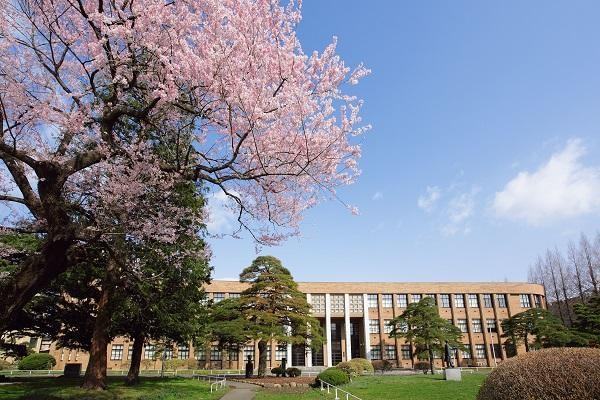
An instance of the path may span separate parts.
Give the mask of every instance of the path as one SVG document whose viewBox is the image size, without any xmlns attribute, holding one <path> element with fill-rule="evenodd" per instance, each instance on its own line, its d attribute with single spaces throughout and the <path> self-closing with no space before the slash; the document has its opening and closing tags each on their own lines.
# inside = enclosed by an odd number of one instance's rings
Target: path
<svg viewBox="0 0 600 400">
<path fill-rule="evenodd" d="M 258 390 L 259 386 L 255 385 L 241 382 L 227 381 L 227 387 L 233 388 L 220 400 L 250 400 L 254 399 L 256 390 Z"/>
</svg>

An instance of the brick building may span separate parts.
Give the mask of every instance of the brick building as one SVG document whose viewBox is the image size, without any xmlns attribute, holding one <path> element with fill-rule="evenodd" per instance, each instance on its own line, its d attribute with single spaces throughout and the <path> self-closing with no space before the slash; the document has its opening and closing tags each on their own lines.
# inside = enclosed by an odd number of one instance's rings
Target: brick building
<svg viewBox="0 0 600 400">
<path fill-rule="evenodd" d="M 501 321 L 513 315 L 532 307 L 546 307 L 543 286 L 529 283 L 429 283 L 299 282 L 299 289 L 306 294 L 308 302 L 312 305 L 313 313 L 322 323 L 326 340 L 323 347 L 315 350 L 302 345 L 271 344 L 268 356 L 268 367 L 279 365 L 282 358 L 288 358 L 288 365 L 302 367 L 331 366 L 351 358 L 386 359 L 401 367 L 409 368 L 416 359 L 413 348 L 402 339 L 389 338 L 386 322 L 401 314 L 408 304 L 420 300 L 424 295 L 433 297 L 439 309 L 440 315 L 461 329 L 467 350 L 457 352 L 456 357 L 461 366 L 491 366 L 507 358 L 507 348 L 501 335 Z M 179 344 L 166 354 L 167 358 L 186 359 L 197 368 L 220 368 L 243 369 L 247 355 L 257 360 L 258 352 L 257 343 L 250 343 L 236 351 L 220 351 L 217 346 L 196 348 L 191 344 Z M 108 369 L 127 369 L 131 355 L 132 342 L 124 338 L 117 338 L 108 347 Z M 47 341 L 40 341 L 40 351 L 48 351 L 57 358 L 57 369 L 63 368 L 65 363 L 74 362 L 87 363 L 87 354 L 80 351 L 58 348 Z M 247 285 L 234 281 L 215 281 L 206 287 L 209 297 L 215 301 L 238 295 Z M 154 345 L 146 345 L 142 358 L 147 360 L 142 366 L 149 369 L 160 368 L 160 361 L 154 361 Z M 437 358 L 436 364 L 441 367 L 441 358 Z"/>
</svg>

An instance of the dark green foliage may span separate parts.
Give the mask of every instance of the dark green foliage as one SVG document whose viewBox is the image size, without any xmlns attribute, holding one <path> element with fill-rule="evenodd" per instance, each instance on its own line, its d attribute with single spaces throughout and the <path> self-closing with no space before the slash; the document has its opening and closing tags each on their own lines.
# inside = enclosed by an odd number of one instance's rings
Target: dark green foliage
<svg viewBox="0 0 600 400">
<path fill-rule="evenodd" d="M 574 310 L 576 317 L 575 328 L 579 331 L 592 336 L 591 337 L 592 345 L 600 346 L 600 295 L 594 295 L 584 304 L 577 304 L 574 306 Z"/>
<path fill-rule="evenodd" d="M 503 337 L 507 338 L 510 345 L 517 345 L 522 342 L 525 346 L 527 352 L 532 347 L 538 349 L 552 347 L 578 347 L 587 346 L 589 342 L 589 338 L 579 332 L 568 328 L 563 325 L 561 321 L 550 312 L 540 308 L 533 308 L 526 311 L 516 314 L 502 322 Z"/>
<path fill-rule="evenodd" d="M 429 297 L 425 297 L 417 303 L 411 303 L 402 314 L 391 321 L 392 330 L 389 337 L 401 337 L 421 348 L 422 352 L 426 354 L 429 360 L 431 373 L 433 374 L 433 355 L 434 351 L 442 354 L 446 343 L 455 348 L 464 348 L 461 341 L 462 335 L 459 329 L 440 316 L 438 309 L 433 299 Z"/>
<path fill-rule="evenodd" d="M 425 375 L 430 370 L 431 366 L 429 362 L 425 361 L 419 361 L 414 364 L 414 369 L 421 370 Z"/>
<path fill-rule="evenodd" d="M 46 370 L 51 368 L 56 365 L 56 361 L 54 357 L 46 353 L 36 353 L 28 356 L 20 360 L 18 364 L 18 370 Z"/>
<path fill-rule="evenodd" d="M 284 370 L 283 368 L 278 366 L 271 369 L 271 373 L 275 375 L 277 376 L 275 377 L 279 377 L 284 374 Z"/>
<path fill-rule="evenodd" d="M 307 302 L 305 294 L 301 293 L 289 270 L 285 268 L 277 258 L 270 256 L 262 256 L 255 259 L 250 266 L 244 269 L 240 275 L 240 281 L 250 284 L 248 289 L 244 290 L 239 298 L 221 302 L 213 307 L 209 328 L 212 334 L 212 339 L 218 341 L 222 347 L 239 345 L 250 340 L 258 340 L 259 355 L 258 362 L 258 376 L 264 376 L 266 369 L 266 351 L 268 342 L 275 341 L 281 343 L 304 344 L 309 338 L 314 347 L 320 346 L 323 341 L 322 332 L 318 320 L 311 315 L 310 306 Z"/>
<path fill-rule="evenodd" d="M 505 361 L 492 371 L 480 389 L 477 400 L 583 400 L 600 399 L 600 371 L 598 367 L 600 363 L 600 349 L 582 348 L 552 348 L 522 354 Z"/>
<path fill-rule="evenodd" d="M 0 280 L 14 272 L 18 267 L 27 257 L 36 253 L 39 249 L 41 241 L 36 235 L 29 234 L 2 233 L 0 236 Z"/>
<path fill-rule="evenodd" d="M 334 386 L 338 386 L 346 384 L 350 382 L 350 376 L 342 370 L 336 367 L 332 367 L 325 370 L 320 373 L 317 378 L 320 381 L 326 382 Z"/>
<path fill-rule="evenodd" d="M 296 377 L 301 376 L 302 372 L 299 368 L 293 367 L 291 367 L 286 369 L 286 372 L 289 377 Z"/>
<path fill-rule="evenodd" d="M 393 365 L 390 361 L 386 360 L 373 360 L 372 363 L 373 369 L 382 373 L 382 375 L 385 371 L 389 371 L 392 370 Z"/>
</svg>

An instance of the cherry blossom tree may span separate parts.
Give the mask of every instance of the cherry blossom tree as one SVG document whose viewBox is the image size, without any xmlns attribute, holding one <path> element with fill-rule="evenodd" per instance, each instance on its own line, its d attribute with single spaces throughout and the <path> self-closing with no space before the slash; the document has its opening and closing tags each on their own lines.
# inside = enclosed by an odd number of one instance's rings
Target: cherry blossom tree
<svg viewBox="0 0 600 400">
<path fill-rule="evenodd" d="M 36 292 L 81 257 L 85 243 L 114 234 L 115 221 L 126 225 L 126 231 L 142 239 L 173 242 L 179 234 L 181 214 L 155 206 L 166 202 L 176 181 L 192 179 L 226 193 L 237 215 L 240 229 L 246 229 L 260 244 L 274 244 L 297 232 L 302 213 L 322 199 L 336 197 L 336 188 L 351 183 L 358 174 L 357 163 L 361 148 L 351 138 L 366 131 L 359 117 L 361 101 L 345 90 L 370 72 L 361 65 L 350 70 L 336 53 L 336 39 L 320 53 L 305 54 L 294 30 L 301 19 L 300 6 L 292 2 L 284 6 L 277 0 L 0 0 L 0 160 L 0 201 L 9 211 L 3 229 L 38 233 L 44 238 L 40 252 L 28 258 L 19 271 L 0 283 L 0 332 Z M 156 154 L 164 141 L 176 146 L 173 154 Z"/>
</svg>

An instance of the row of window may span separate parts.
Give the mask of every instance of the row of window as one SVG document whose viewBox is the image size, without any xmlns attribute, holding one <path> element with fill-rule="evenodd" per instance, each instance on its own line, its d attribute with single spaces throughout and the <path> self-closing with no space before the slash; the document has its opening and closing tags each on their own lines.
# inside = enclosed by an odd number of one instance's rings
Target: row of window
<svg viewBox="0 0 600 400">
<path fill-rule="evenodd" d="M 479 308 L 479 296 L 476 294 L 454 294 L 454 308 L 464 308 L 466 303 L 471 308 Z M 437 304 L 436 296 L 433 294 L 397 294 L 397 307 L 406 308 L 409 303 L 419 302 L 424 297 L 432 297 Z M 488 308 L 494 308 L 494 297 L 499 308 L 507 308 L 507 298 L 506 294 L 482 294 L 483 307 Z M 331 294 L 330 299 L 331 313 L 344 313 L 344 294 Z M 363 311 L 363 295 L 357 294 L 351 294 L 349 297 L 349 308 L 351 313 L 358 313 Z M 313 294 L 311 297 L 311 305 L 315 313 L 325 313 L 325 295 L 319 294 Z M 393 308 L 393 294 L 381 294 L 381 301 L 382 307 L 387 308 Z M 451 294 L 439 294 L 440 308 L 451 308 Z M 378 294 L 367 294 L 367 302 L 369 308 L 378 308 Z M 519 294 L 520 304 L 521 308 L 531 308 L 530 296 L 527 294 Z M 221 292 L 215 292 L 213 295 L 213 301 L 218 302 L 224 299 L 226 294 Z M 539 308 L 542 307 L 542 299 L 540 295 L 534 295 L 535 306 Z M 240 293 L 229 293 L 229 298 L 236 298 L 240 296 Z"/>
<path fill-rule="evenodd" d="M 114 361 L 123 359 L 124 351 L 124 345 L 120 344 L 113 344 L 111 350 L 110 359 Z M 155 345 L 146 345 L 143 354 L 143 359 L 151 359 L 162 358 L 162 355 L 159 356 Z M 212 346 L 209 351 L 210 357 L 210 361 L 222 361 L 223 351 L 217 346 Z M 276 360 L 279 361 L 287 356 L 287 344 L 278 344 L 276 348 L 275 355 Z M 189 347 L 185 345 L 179 345 L 177 353 L 177 359 L 188 359 L 190 355 Z M 196 349 L 195 356 L 196 360 L 206 360 L 207 354 L 206 349 Z M 254 346 L 245 346 L 243 350 L 245 360 L 250 355 L 254 360 Z M 230 350 L 228 356 L 229 361 L 237 361 L 239 356 L 239 352 L 235 350 Z M 173 349 L 169 348 L 164 350 L 164 358 L 167 360 L 173 359 Z M 133 347 L 129 346 L 126 360 L 131 360 Z M 267 347 L 267 359 L 271 359 L 271 348 Z"/>
<path fill-rule="evenodd" d="M 369 332 L 376 334 L 380 333 L 380 319 L 369 319 Z M 472 329 L 471 331 L 474 333 L 483 333 L 482 319 L 471 319 Z M 486 332 L 497 332 L 497 325 L 495 319 L 486 319 Z M 456 322 L 457 327 L 464 333 L 468 333 L 468 323 L 467 319 L 457 319 Z M 385 319 L 383 326 L 383 333 L 389 334 L 392 330 L 391 321 L 390 319 Z M 404 327 L 400 327 L 401 331 L 405 332 L 407 328 L 405 325 Z M 447 322 L 454 323 L 451 319 Z"/>
<path fill-rule="evenodd" d="M 382 354 L 384 359 L 392 360 L 396 360 L 396 347 L 393 345 L 372 345 L 370 349 L 371 351 L 371 359 L 376 359 L 374 360 L 382 359 Z M 486 344 L 476 344 L 474 347 L 474 355 L 476 359 L 486 359 L 487 355 Z M 402 360 L 410 360 L 412 357 L 412 349 L 410 345 L 400 345 L 400 355 Z M 464 359 L 472 359 L 471 345 L 464 345 L 465 349 L 461 351 L 461 357 Z M 501 352 L 500 345 L 496 344 L 490 346 L 490 352 L 498 357 L 500 356 Z M 434 358 L 441 358 L 440 354 L 434 351 Z M 382 352 L 382 347 L 383 349 L 383 355 Z"/>
</svg>

